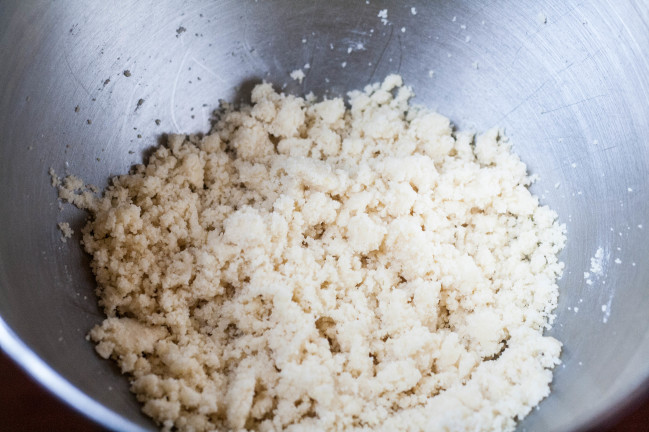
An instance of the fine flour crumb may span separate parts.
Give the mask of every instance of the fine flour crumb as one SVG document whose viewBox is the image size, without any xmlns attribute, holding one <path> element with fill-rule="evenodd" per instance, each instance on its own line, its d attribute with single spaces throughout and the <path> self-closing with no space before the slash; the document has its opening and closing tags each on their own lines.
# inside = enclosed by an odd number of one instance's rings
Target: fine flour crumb
<svg viewBox="0 0 649 432">
<path fill-rule="evenodd" d="M 100 197 L 90 194 L 80 180 L 68 176 L 58 184 L 60 197 L 90 211 L 91 217 L 81 234 L 98 284 L 98 294 L 107 318 L 89 333 L 100 356 L 116 360 L 146 412 L 166 431 L 253 430 L 509 431 L 549 393 L 553 367 L 560 363 L 561 342 L 542 333 L 552 321 L 558 294 L 556 279 L 564 270 L 556 255 L 565 243 L 564 227 L 556 222 L 557 215 L 530 193 L 526 168 L 497 128 L 478 135 L 454 131 L 448 117 L 408 103 L 414 93 L 394 74 L 381 82 L 349 93 L 349 109 L 341 98 L 318 101 L 277 93 L 269 83 L 258 84 L 252 92 L 252 105 L 236 109 L 226 104 L 210 135 L 173 135 L 145 163 L 114 179 Z"/>
<path fill-rule="evenodd" d="M 378 16 L 383 24 L 383 25 L 387 25 L 389 23 L 388 18 L 388 11 L 387 9 L 383 9 L 379 11 L 377 16 Z"/>
<path fill-rule="evenodd" d="M 69 223 L 65 222 L 60 222 L 62 223 L 58 223 L 58 227 L 62 234 L 61 241 L 65 243 L 68 238 L 71 238 L 74 233 L 73 229 L 70 227 Z"/>
<path fill-rule="evenodd" d="M 303 81 L 305 77 L 305 74 L 302 69 L 297 69 L 295 70 L 294 70 L 290 73 L 290 77 L 294 80 L 298 81 L 301 84 Z"/>
<path fill-rule="evenodd" d="M 597 276 L 603 276 L 603 267 L 604 251 L 602 247 L 599 247 L 594 256 L 590 260 L 591 265 L 590 270 L 591 273 Z"/>
<path fill-rule="evenodd" d="M 57 175 L 55 171 L 52 167 L 50 167 L 48 173 L 50 176 L 51 181 L 51 185 L 56 188 L 58 188 L 60 186 L 61 182 L 61 180 Z"/>
</svg>

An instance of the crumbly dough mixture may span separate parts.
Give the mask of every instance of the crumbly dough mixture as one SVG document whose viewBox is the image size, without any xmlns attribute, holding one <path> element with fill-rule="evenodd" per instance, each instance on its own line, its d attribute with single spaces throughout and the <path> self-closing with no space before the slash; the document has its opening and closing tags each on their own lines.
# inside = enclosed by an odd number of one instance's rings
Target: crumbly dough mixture
<svg viewBox="0 0 649 432">
<path fill-rule="evenodd" d="M 408 104 L 413 92 L 394 74 L 380 83 L 349 93 L 349 110 L 341 99 L 317 101 L 276 93 L 269 84 L 258 85 L 252 92 L 252 105 L 237 110 L 227 106 L 210 136 L 173 136 L 145 164 L 114 180 L 99 199 L 81 190 L 79 179 L 68 178 L 59 185 L 62 198 L 90 209 L 92 218 L 83 231 L 83 244 L 91 255 L 100 301 L 108 318 L 89 333 L 100 355 L 117 361 L 147 413 L 167 431 L 258 430 L 508 431 L 549 393 L 553 366 L 559 363 L 561 342 L 541 334 L 551 323 L 558 293 L 555 282 L 563 268 L 556 258 L 565 241 L 564 230 L 556 221 L 556 214 L 531 195 L 526 168 L 496 129 L 479 136 L 453 131 L 447 117 Z"/>
</svg>

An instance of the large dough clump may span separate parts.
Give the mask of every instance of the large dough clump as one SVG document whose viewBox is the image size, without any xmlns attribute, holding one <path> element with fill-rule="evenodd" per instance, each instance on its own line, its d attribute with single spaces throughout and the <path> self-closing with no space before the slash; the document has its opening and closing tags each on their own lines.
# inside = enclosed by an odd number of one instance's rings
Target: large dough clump
<svg viewBox="0 0 649 432">
<path fill-rule="evenodd" d="M 549 393 L 553 366 L 559 362 L 561 343 L 541 333 L 551 323 L 558 293 L 555 281 L 563 269 L 556 256 L 566 240 L 554 213 L 530 194 L 526 168 L 496 129 L 479 136 L 453 131 L 447 117 L 408 104 L 413 92 L 394 74 L 383 82 L 349 94 L 350 110 L 340 98 L 318 102 L 276 93 L 269 84 L 258 85 L 252 92 L 252 106 L 226 109 L 208 137 L 171 135 L 167 146 L 158 148 L 146 165 L 137 166 L 131 174 L 117 177 L 101 198 L 88 203 L 93 215 L 82 237 L 99 285 L 98 293 L 108 318 L 90 333 L 101 356 L 113 358 L 132 379 L 132 390 L 143 404 L 143 410 L 168 430 L 361 430 L 494 431 L 509 430 Z"/>
</svg>

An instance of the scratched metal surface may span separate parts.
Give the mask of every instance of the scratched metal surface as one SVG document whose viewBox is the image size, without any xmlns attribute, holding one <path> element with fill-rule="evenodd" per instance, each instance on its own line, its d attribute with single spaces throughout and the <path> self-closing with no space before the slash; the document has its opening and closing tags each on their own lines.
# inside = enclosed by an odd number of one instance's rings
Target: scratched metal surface
<svg viewBox="0 0 649 432">
<path fill-rule="evenodd" d="M 0 238 L 0 344 L 14 359 L 67 402 L 95 420 L 115 430 L 152 429 L 113 366 L 97 357 L 83 335 L 101 319 L 93 294 L 93 282 L 86 258 L 74 240 L 63 245 L 54 222 L 70 220 L 78 233 L 85 215 L 72 209 L 59 210 L 46 170 L 74 173 L 99 186 L 139 161 L 164 133 L 208 131 L 211 110 L 222 100 L 244 99 L 253 84 L 265 79 L 292 93 L 341 94 L 398 71 L 415 89 L 418 101 L 437 108 L 460 127 L 480 130 L 503 125 L 532 173 L 541 175 L 533 190 L 557 211 L 570 236 L 562 257 L 566 264 L 553 334 L 564 342 L 563 364 L 556 369 L 552 395 L 519 426 L 520 431 L 577 430 L 602 423 L 641 392 L 649 375 L 648 215 L 649 185 L 647 180 L 649 121 L 649 7 L 641 2 L 505 1 L 478 7 L 472 2 L 412 2 L 396 4 L 371 0 L 348 5 L 344 1 L 327 2 L 145 1 L 131 2 L 33 2 L 5 1 L 0 3 L 0 219 L 5 223 Z M 603 273 L 584 277 L 598 248 L 602 249 Z M 307 75 L 302 84 L 290 79 L 289 72 L 301 67 Z M 387 7 L 386 24 L 376 15 Z"/>
</svg>

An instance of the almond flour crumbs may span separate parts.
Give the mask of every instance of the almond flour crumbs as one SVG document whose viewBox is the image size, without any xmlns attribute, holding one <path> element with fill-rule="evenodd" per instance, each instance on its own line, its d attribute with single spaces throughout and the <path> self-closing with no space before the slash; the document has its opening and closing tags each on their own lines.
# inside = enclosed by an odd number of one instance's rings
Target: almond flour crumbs
<svg viewBox="0 0 649 432">
<path fill-rule="evenodd" d="M 294 80 L 298 81 L 301 84 L 306 76 L 302 69 L 295 69 L 297 70 L 293 70 L 290 74 L 290 77 Z"/>
<path fill-rule="evenodd" d="M 604 251 L 602 247 L 599 247 L 596 252 L 594 256 L 589 259 L 591 264 L 590 271 L 591 273 L 597 276 L 603 276 L 603 270 Z"/>
<path fill-rule="evenodd" d="M 69 223 L 65 222 L 61 222 L 63 223 L 58 223 L 58 227 L 62 234 L 61 240 L 64 244 L 66 242 L 68 238 L 71 238 L 74 233 L 73 229 L 70 227 Z"/>
<path fill-rule="evenodd" d="M 447 117 L 408 103 L 414 93 L 393 74 L 380 83 L 349 93 L 349 110 L 341 98 L 317 102 L 275 92 L 269 83 L 254 87 L 251 105 L 236 110 L 227 104 L 211 134 L 203 137 L 176 135 L 128 175 L 116 177 L 100 198 L 90 195 L 78 178 L 57 180 L 61 197 L 91 211 L 91 219 L 81 234 L 98 283 L 97 294 L 108 318 L 89 333 L 101 357 L 114 359 L 131 380 L 131 388 L 147 413 L 166 431 L 251 430 L 508 431 L 549 393 L 553 367 L 558 363 L 562 343 L 542 333 L 552 322 L 558 294 L 556 280 L 564 267 L 556 258 L 566 239 L 554 213 L 530 194 L 526 167 L 510 149 L 508 141 L 495 129 L 478 136 L 453 130 Z"/>
<path fill-rule="evenodd" d="M 383 25 L 387 25 L 389 23 L 388 18 L 388 11 L 387 9 L 383 9 L 379 11 L 377 15 L 380 19 Z"/>
</svg>

